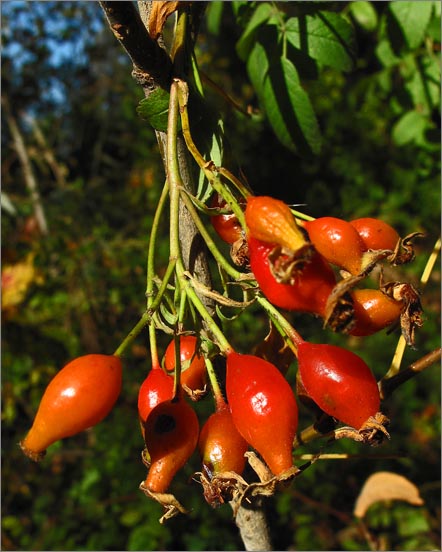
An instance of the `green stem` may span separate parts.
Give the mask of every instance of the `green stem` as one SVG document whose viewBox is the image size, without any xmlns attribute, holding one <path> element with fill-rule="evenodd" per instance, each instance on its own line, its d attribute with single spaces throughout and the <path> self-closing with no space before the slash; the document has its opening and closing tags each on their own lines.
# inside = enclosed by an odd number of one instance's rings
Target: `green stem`
<svg viewBox="0 0 442 552">
<path fill-rule="evenodd" d="M 204 240 L 209 250 L 219 265 L 223 267 L 227 274 L 229 274 L 233 279 L 237 280 L 243 276 L 243 274 L 232 267 L 231 265 L 220 252 L 214 241 L 208 232 L 186 192 L 180 194 L 186 207 L 193 219 L 197 228 Z"/>
<path fill-rule="evenodd" d="M 116 356 L 121 357 L 126 349 L 128 348 L 145 327 L 145 326 L 149 324 L 151 320 L 151 315 L 147 310 L 125 338 L 120 344 L 113 354 Z"/>
<path fill-rule="evenodd" d="M 218 345 L 222 353 L 227 356 L 234 351 L 233 347 L 230 344 L 219 327 L 218 327 L 213 318 L 208 311 L 193 288 L 188 278 L 186 278 L 184 269 L 181 260 L 177 263 L 177 276 L 179 277 L 183 290 L 198 312 L 207 325 L 208 329 L 210 330 Z"/>
<path fill-rule="evenodd" d="M 207 357 L 205 360 L 207 372 L 212 389 L 214 397 L 217 410 L 224 406 L 226 403 L 216 376 L 215 370 L 212 361 Z"/>
<path fill-rule="evenodd" d="M 170 210 L 170 257 L 176 260 L 175 270 L 182 263 L 179 236 L 179 204 L 180 196 L 179 189 L 184 186 L 180 175 L 177 147 L 178 117 L 178 102 L 177 95 L 178 91 L 176 79 L 171 85 L 168 117 L 166 161 L 169 186 Z M 181 370 L 179 338 L 175 337 L 175 355 L 176 359 L 174 373 L 174 386 L 173 397 L 177 397 L 180 389 Z M 183 291 L 181 288 L 180 302 L 182 306 Z M 179 311 L 182 317 L 183 310 L 181 307 Z M 177 286 L 181 283 L 178 281 Z"/>
<path fill-rule="evenodd" d="M 238 190 L 244 198 L 250 197 L 249 196 L 253 195 L 244 183 L 243 183 L 236 177 L 227 169 L 223 167 L 218 167 L 217 169 L 220 174 L 231 182 Z"/>
<path fill-rule="evenodd" d="M 161 218 L 168 195 L 168 189 L 169 187 L 166 179 L 155 213 L 149 239 L 147 265 L 146 276 L 147 280 L 146 285 L 147 306 L 148 310 L 151 308 L 152 300 L 152 294 L 154 285 L 155 265 L 155 253 L 156 239 L 158 232 L 159 223 Z"/>
<path fill-rule="evenodd" d="M 245 228 L 245 221 L 244 214 L 236 199 L 226 186 L 225 187 L 214 172 L 215 165 L 212 161 L 207 162 L 201 154 L 192 139 L 190 129 L 187 107 L 189 93 L 187 83 L 176 78 L 178 89 L 178 99 L 180 110 L 181 123 L 184 140 L 189 151 L 213 187 L 225 200 L 229 205 L 243 228 Z"/>
<path fill-rule="evenodd" d="M 261 296 L 257 296 L 257 300 L 271 318 L 277 327 L 282 329 L 286 336 L 290 338 L 288 344 L 296 356 L 298 355 L 298 346 L 305 341 L 302 337 L 275 307 L 265 298 Z"/>
</svg>

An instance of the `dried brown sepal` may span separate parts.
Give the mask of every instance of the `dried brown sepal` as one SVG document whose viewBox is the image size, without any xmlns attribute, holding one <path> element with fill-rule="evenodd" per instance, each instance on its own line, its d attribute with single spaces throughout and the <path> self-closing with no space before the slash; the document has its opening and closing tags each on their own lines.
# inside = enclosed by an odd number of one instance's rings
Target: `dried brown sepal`
<svg viewBox="0 0 442 552">
<path fill-rule="evenodd" d="M 295 466 L 285 471 L 277 476 L 274 476 L 264 462 L 253 452 L 250 451 L 246 453 L 249 463 L 259 478 L 259 482 L 248 483 L 243 477 L 234 472 L 225 472 L 214 475 L 210 478 L 205 474 L 201 472 L 197 474 L 203 487 L 206 501 L 213 507 L 217 507 L 228 501 L 230 501 L 235 517 L 238 509 L 244 501 L 250 504 L 253 500 L 263 496 L 272 496 L 282 487 L 286 487 L 291 481 L 295 477 L 303 471 Z M 314 460 L 308 463 L 309 466 Z"/>
<path fill-rule="evenodd" d="M 311 243 L 307 243 L 294 253 L 293 251 L 277 245 L 272 249 L 268 255 L 269 265 L 270 270 L 275 279 L 279 283 L 293 285 L 295 282 L 299 274 L 310 260 L 315 251 Z"/>
<path fill-rule="evenodd" d="M 206 501 L 211 507 L 216 508 L 227 502 L 231 501 L 238 492 L 241 492 L 241 489 L 247 486 L 248 484 L 241 476 L 234 472 L 222 472 L 211 477 L 202 472 L 197 472 L 195 475 L 199 476 L 199 481 L 203 488 L 203 494 Z"/>
<path fill-rule="evenodd" d="M 232 260 L 236 266 L 243 267 L 247 267 L 249 264 L 249 253 L 247 240 L 243 237 L 241 237 L 233 243 L 230 250 L 230 255 Z"/>
<path fill-rule="evenodd" d="M 388 259 L 391 264 L 395 266 L 405 264 L 411 262 L 415 257 L 413 242 L 416 238 L 420 238 L 425 236 L 425 234 L 419 232 L 415 232 L 410 234 L 399 240 L 394 251 Z"/>
<path fill-rule="evenodd" d="M 32 450 L 25 446 L 23 441 L 19 441 L 19 445 L 23 453 L 29 458 L 35 462 L 39 462 L 42 461 L 46 454 L 46 450 L 38 452 Z"/>
<path fill-rule="evenodd" d="M 149 490 L 145 485 L 145 481 L 143 481 L 139 487 L 142 492 L 148 497 L 154 500 L 163 506 L 165 512 L 159 521 L 162 524 L 169 519 L 170 519 L 181 513 L 186 515 L 188 512 L 181 504 L 176 498 L 173 494 L 165 493 L 156 493 Z"/>
<path fill-rule="evenodd" d="M 423 309 L 421 304 L 419 291 L 410 283 L 390 282 L 380 286 L 380 289 L 388 296 L 397 301 L 402 302 L 403 305 L 400 317 L 401 332 L 408 346 L 413 347 L 415 340 L 415 331 L 417 327 L 423 327 Z"/>
<path fill-rule="evenodd" d="M 187 395 L 192 401 L 196 402 L 202 399 L 207 393 L 207 384 L 205 384 L 203 389 L 196 389 L 196 390 L 189 388 L 186 384 L 182 384 L 182 387 L 184 391 L 185 391 Z"/>
<path fill-rule="evenodd" d="M 269 331 L 266 337 L 254 349 L 253 354 L 270 362 L 276 366 L 284 376 L 286 374 L 290 365 L 295 360 L 295 355 L 291 348 L 288 346 L 287 342 L 275 328 L 271 321 L 269 321 Z"/>
<path fill-rule="evenodd" d="M 378 411 L 376 414 L 368 419 L 359 430 L 349 426 L 345 426 L 337 429 L 333 432 L 333 439 L 349 438 L 355 441 L 374 446 L 379 446 L 387 439 L 391 439 L 386 427 L 389 423 L 389 419 L 385 415 Z"/>
<path fill-rule="evenodd" d="M 366 277 L 380 261 L 386 259 L 390 259 L 394 253 L 392 250 L 384 249 L 379 250 L 371 250 L 365 251 L 362 255 L 360 274 Z"/>
<path fill-rule="evenodd" d="M 338 282 L 328 297 L 325 310 L 324 321 L 324 327 L 327 327 L 336 332 L 347 334 L 351 331 L 355 324 L 353 304 L 349 292 L 368 276 L 369 273 L 377 266 L 379 262 L 387 257 L 392 252 L 389 250 L 377 250 L 364 253 L 361 270 L 359 274 L 353 275 L 342 271 L 344 275 L 343 279 Z"/>
</svg>

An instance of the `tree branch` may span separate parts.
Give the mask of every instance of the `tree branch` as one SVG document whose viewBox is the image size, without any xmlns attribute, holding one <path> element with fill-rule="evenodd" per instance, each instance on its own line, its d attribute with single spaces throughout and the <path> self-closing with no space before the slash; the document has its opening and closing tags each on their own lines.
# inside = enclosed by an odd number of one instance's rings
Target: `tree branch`
<svg viewBox="0 0 442 552">
<path fill-rule="evenodd" d="M 112 31 L 117 39 L 126 51 L 133 63 L 133 76 L 144 89 L 152 90 L 159 87 L 169 89 L 172 72 L 172 62 L 166 52 L 149 35 L 139 13 L 132 2 L 124 1 L 100 1 L 100 5 L 104 11 Z"/>
</svg>

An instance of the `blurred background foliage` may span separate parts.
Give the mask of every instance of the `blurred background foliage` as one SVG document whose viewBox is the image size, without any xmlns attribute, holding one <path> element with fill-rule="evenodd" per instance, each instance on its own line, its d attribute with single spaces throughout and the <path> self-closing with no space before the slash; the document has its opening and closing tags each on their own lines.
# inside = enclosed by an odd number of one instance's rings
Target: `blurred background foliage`
<svg viewBox="0 0 442 552">
<path fill-rule="evenodd" d="M 140 458 L 142 446 L 136 407 L 138 387 L 150 368 L 146 334 L 139 337 L 125 358 L 124 390 L 113 413 L 94 429 L 52 446 L 42 464 L 33 464 L 22 455 L 17 444 L 29 428 L 41 395 L 51 377 L 72 357 L 91 352 L 113 352 L 138 319 L 144 308 L 146 249 L 151 220 L 165 178 L 153 131 L 135 112 L 143 93 L 132 80 L 129 60 L 108 29 L 97 2 L 32 2 L 2 1 L 2 347 L 2 550 L 233 550 L 243 548 L 228 505 L 212 511 L 191 474 L 200 468 L 196 456 L 174 483 L 174 492 L 184 497 L 191 513 L 159 525 L 160 509 L 137 489 L 146 472 Z M 321 131 L 321 151 L 312 156 L 286 148 L 265 116 L 247 117 L 231 107 L 214 91 L 207 93 L 211 108 L 221 110 L 231 170 L 244 175 L 254 191 L 304 206 L 300 208 L 312 216 L 330 215 L 348 219 L 366 216 L 382 217 L 403 235 L 417 230 L 426 234 L 418 243 L 416 261 L 396 271 L 394 277 L 419 285 L 419 277 L 440 231 L 440 3 L 429 2 L 289 2 L 268 5 L 289 17 L 298 15 L 299 4 L 338 13 L 352 26 L 357 47 L 353 69 L 345 71 L 321 63 L 297 65 Z M 328 447 L 328 451 L 351 453 L 352 459 L 318 461 L 289 488 L 268 501 L 268 513 L 275 549 L 334 550 L 365 550 L 368 546 L 352 513 L 361 486 L 369 474 L 382 469 L 400 473 L 417 485 L 425 504 L 421 508 L 404 503 L 378 504 L 370 509 L 365 520 L 370 532 L 389 550 L 431 550 L 440 548 L 440 373 L 436 365 L 400 387 L 384 407 L 390 417 L 392 440 L 379 449 L 370 450 L 343 440 Z M 209 2 L 195 50 L 200 68 L 243 107 L 265 108 L 265 99 L 253 85 L 257 76 L 248 73 L 244 50 L 235 48 L 260 3 L 252 2 Z M 411 363 L 440 345 L 440 269 L 435 269 L 422 297 L 426 321 L 417 338 L 416 349 L 406 351 L 404 363 Z M 344 344 L 363 356 L 379 378 L 388 369 L 399 336 L 395 331 L 363 339 L 326 335 L 328 342 Z M 267 333 L 265 316 L 253 308 L 244 312 L 226 331 L 242 352 L 250 351 Z M 313 340 L 325 340 L 320 322 L 304 315 L 291 315 L 292 322 Z M 427 4 L 422 19 L 409 24 L 399 5 Z M 20 138 L 36 185 L 33 191 L 17 146 Z M 156 259 L 168 261 L 166 220 Z M 267 16 L 252 34 L 272 25 L 282 34 L 284 26 Z M 210 400 L 197 405 L 203 417 L 212 407 Z M 308 413 L 301 409 L 301 428 L 311 423 Z M 299 452 L 312 453 L 325 445 L 314 443 Z M 161 349 L 166 346 L 166 336 L 158 336 Z M 287 376 L 294 379 L 295 365 Z"/>
</svg>

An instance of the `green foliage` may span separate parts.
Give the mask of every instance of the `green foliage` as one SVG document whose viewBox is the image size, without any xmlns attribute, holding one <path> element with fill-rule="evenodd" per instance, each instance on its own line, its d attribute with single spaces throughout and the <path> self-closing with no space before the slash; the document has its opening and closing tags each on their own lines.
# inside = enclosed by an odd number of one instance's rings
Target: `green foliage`
<svg viewBox="0 0 442 552">
<path fill-rule="evenodd" d="M 137 490 L 146 473 L 140 458 L 142 443 L 136 411 L 138 387 L 150 368 L 144 332 L 125 355 L 124 391 L 113 413 L 96 428 L 52 446 L 44 462 L 37 466 L 24 458 L 17 444 L 29 428 L 43 390 L 51 378 L 69 358 L 89 352 L 113 352 L 144 310 L 146 249 L 154 211 L 165 178 L 152 126 L 164 131 L 168 94 L 146 102 L 130 76 L 131 64 L 105 24 L 98 5 L 86 2 L 11 2 L 2 4 L 3 31 L 2 93 L 9 97 L 29 151 L 50 230 L 47 236 L 26 229 L 34 210 L 6 123 L 2 127 L 2 184 L 12 207 L 2 212 L 3 264 L 14 264 L 32 253 L 38 274 L 19 305 L 2 317 L 2 550 L 234 550 L 243 547 L 228 504 L 212 511 L 191 475 L 200 469 L 197 454 L 173 487 L 192 512 L 160 526 L 161 508 Z M 296 205 L 312 216 L 330 215 L 351 218 L 376 215 L 394 225 L 402 235 L 418 229 L 427 235 L 418 244 L 416 261 L 396 273 L 416 284 L 440 230 L 440 3 L 436 2 L 241 2 L 210 2 L 196 47 L 197 65 L 242 106 L 251 106 L 252 117 L 231 109 L 214 91 L 205 88 L 205 113 L 196 101 L 192 112 L 192 131 L 206 157 L 244 175 L 255 193 L 268 193 Z M 268 513 L 276 549 L 363 550 L 367 548 L 351 512 L 366 477 L 381 468 L 403 473 L 418 486 L 425 502 L 420 508 L 398 503 L 373 505 L 366 518 L 367 527 L 393 550 L 428 550 L 440 547 L 440 375 L 434 367 L 403 385 L 385 405 L 392 422 L 392 440 L 381 449 L 369 450 L 353 443 L 315 444 L 299 449 L 299 454 L 318 451 L 355 454 L 346 461 L 320 460 L 308 467 L 292 486 L 268 501 Z M 405 365 L 440 345 L 440 274 L 437 270 L 421 294 L 426 318 L 417 340 L 417 349 L 406 352 Z M 379 377 L 388 369 L 399 336 L 397 332 L 359 339 L 326 334 L 329 343 L 343 344 L 362 355 Z M 267 333 L 266 319 L 254 307 L 224 325 L 227 336 L 244 351 L 251 350 Z M 315 340 L 324 339 L 321 322 L 300 314 L 289 318 Z M 162 220 L 159 228 L 158 269 L 166 266 L 168 258 L 168 220 Z M 47 141 L 46 151 L 19 117 L 23 109 L 35 117 Z M 65 179 L 58 181 L 45 153 L 51 151 Z M 204 420 L 212 408 L 210 400 L 199 407 L 198 415 Z M 200 175 L 198 195 L 207 199 L 207 181 Z M 301 428 L 311 423 L 311 415 L 300 407 Z M 158 348 L 163 352 L 167 340 L 161 335 Z"/>
<path fill-rule="evenodd" d="M 169 102 L 170 94 L 166 91 L 160 88 L 158 88 L 152 92 L 149 97 L 141 100 L 137 109 L 138 114 L 144 119 L 148 121 L 155 130 L 163 131 L 167 131 L 167 125 Z"/>
</svg>

